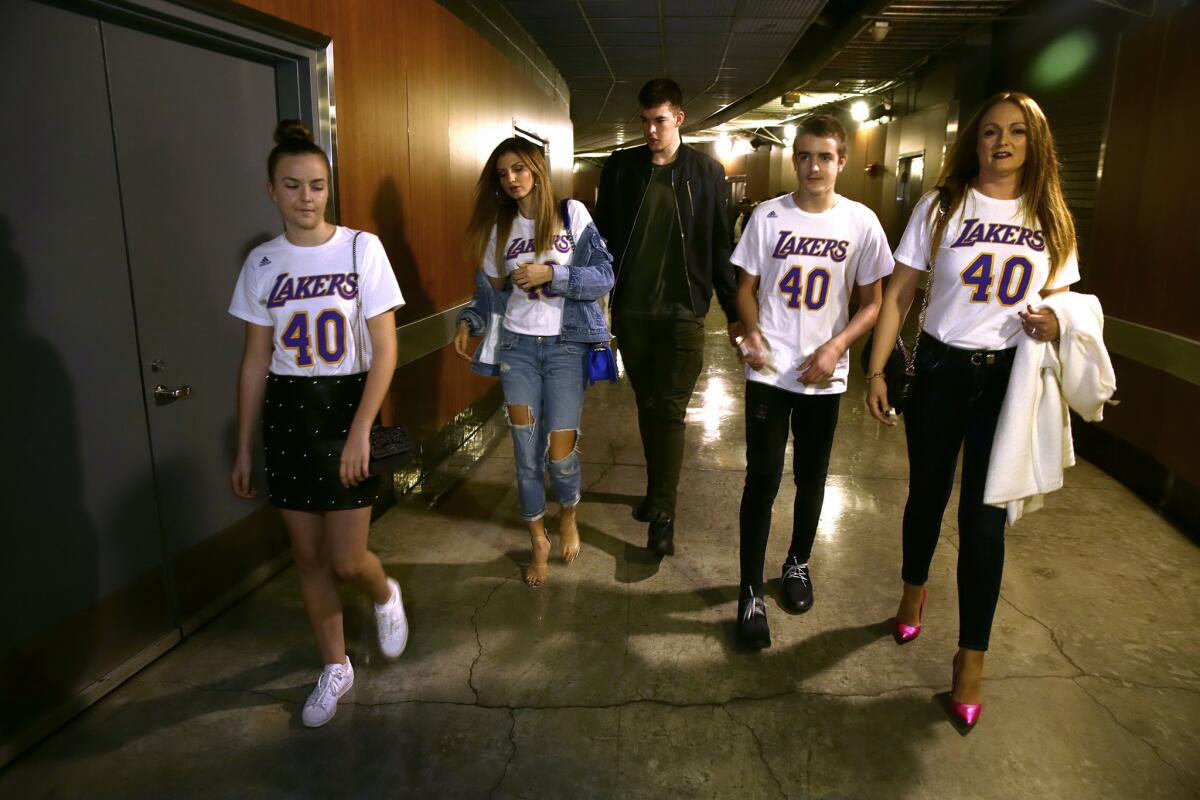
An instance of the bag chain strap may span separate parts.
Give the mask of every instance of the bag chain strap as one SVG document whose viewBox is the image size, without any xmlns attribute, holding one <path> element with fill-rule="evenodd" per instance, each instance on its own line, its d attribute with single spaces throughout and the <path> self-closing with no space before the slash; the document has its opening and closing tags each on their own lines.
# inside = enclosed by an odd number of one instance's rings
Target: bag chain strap
<svg viewBox="0 0 1200 800">
<path fill-rule="evenodd" d="M 917 335 L 910 352 L 905 346 L 902 335 L 898 334 L 897 340 L 905 359 L 905 373 L 910 378 L 915 375 L 916 359 L 921 335 L 924 330 L 924 325 L 930 296 L 933 290 L 934 272 L 938 250 L 937 243 L 933 242 L 931 246 L 931 256 L 928 271 L 929 275 L 925 292 L 923 293 L 922 306 L 919 316 Z M 947 212 L 948 204 L 939 191 L 939 211 L 932 230 L 936 230 Z"/>
<path fill-rule="evenodd" d="M 356 301 L 356 319 L 354 327 L 354 333 L 356 349 L 356 364 L 358 368 L 358 372 L 362 372 L 364 362 L 362 328 L 363 324 L 361 299 L 362 289 L 359 275 L 357 271 L 357 259 L 356 252 L 357 240 L 362 231 L 356 231 L 352 239 L 352 273 L 356 279 L 355 297 Z"/>
</svg>

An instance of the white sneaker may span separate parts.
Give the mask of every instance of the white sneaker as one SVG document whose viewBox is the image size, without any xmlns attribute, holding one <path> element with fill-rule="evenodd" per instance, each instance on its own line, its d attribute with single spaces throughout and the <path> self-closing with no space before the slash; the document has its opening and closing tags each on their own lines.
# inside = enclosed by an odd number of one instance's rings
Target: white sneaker
<svg viewBox="0 0 1200 800">
<path fill-rule="evenodd" d="M 354 673 L 348 657 L 345 664 L 330 664 L 326 665 L 314 688 L 305 703 L 302 714 L 303 725 L 310 727 L 320 727 L 329 722 L 336 713 L 338 700 L 352 688 L 354 681 Z"/>
<path fill-rule="evenodd" d="M 394 579 L 388 578 L 387 582 L 392 591 L 390 600 L 382 605 L 375 604 L 375 610 L 380 648 L 385 658 L 394 659 L 401 655 L 406 647 L 409 629 L 403 605 L 401 591 L 399 585 Z"/>
</svg>

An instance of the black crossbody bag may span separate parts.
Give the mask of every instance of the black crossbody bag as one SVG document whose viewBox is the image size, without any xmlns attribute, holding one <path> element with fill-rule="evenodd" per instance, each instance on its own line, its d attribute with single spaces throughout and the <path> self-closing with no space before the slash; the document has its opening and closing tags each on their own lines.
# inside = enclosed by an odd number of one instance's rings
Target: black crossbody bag
<svg viewBox="0 0 1200 800">
<path fill-rule="evenodd" d="M 369 473 L 375 475 L 394 470 L 403 466 L 411 459 L 412 447 L 411 441 L 406 429 L 401 426 L 389 426 L 375 425 L 370 432 L 370 460 Z M 361 301 L 362 289 L 360 277 L 357 271 L 357 240 L 361 232 L 355 232 L 352 242 L 352 272 L 356 281 L 356 319 L 354 330 L 356 349 L 356 360 L 360 372 L 364 371 L 364 342 L 367 334 Z"/>
</svg>

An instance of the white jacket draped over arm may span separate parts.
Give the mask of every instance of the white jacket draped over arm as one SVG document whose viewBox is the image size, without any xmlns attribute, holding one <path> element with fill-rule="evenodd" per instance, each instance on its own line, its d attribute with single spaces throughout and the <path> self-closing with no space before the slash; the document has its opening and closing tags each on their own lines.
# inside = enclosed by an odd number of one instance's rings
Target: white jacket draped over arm
<svg viewBox="0 0 1200 800">
<path fill-rule="evenodd" d="M 1038 307 L 1052 309 L 1061 327 L 1059 346 L 1021 335 L 990 455 L 983 502 L 1006 509 L 1008 524 L 1013 525 L 1024 514 L 1041 508 L 1044 495 L 1062 487 L 1064 470 L 1075 463 L 1068 407 L 1088 422 L 1101 420 L 1104 406 L 1116 390 L 1115 375 L 1103 339 L 1103 313 L 1098 298 L 1092 295 L 1064 292 L 1047 296 Z"/>
</svg>

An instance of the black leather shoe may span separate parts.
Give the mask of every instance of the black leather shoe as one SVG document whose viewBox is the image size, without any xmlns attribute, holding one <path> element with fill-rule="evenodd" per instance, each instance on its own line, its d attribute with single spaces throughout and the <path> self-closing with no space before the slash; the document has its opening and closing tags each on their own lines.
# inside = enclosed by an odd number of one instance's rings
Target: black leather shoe
<svg viewBox="0 0 1200 800">
<path fill-rule="evenodd" d="M 814 600 L 812 583 L 807 563 L 802 565 L 794 557 L 787 560 L 782 567 L 782 598 L 784 606 L 792 612 L 801 613 L 811 610 Z"/>
<path fill-rule="evenodd" d="M 737 627 L 739 638 L 744 645 L 753 649 L 763 649 L 769 647 L 771 643 L 770 633 L 765 610 L 765 604 L 762 598 L 754 595 L 753 590 L 748 588 L 748 594 L 744 594 L 739 601 Z"/>
<path fill-rule="evenodd" d="M 647 549 L 662 556 L 674 555 L 675 551 L 673 542 L 674 528 L 673 518 L 661 513 L 649 524 Z"/>
<path fill-rule="evenodd" d="M 648 523 L 652 521 L 653 517 L 653 512 L 650 505 L 649 497 L 645 497 L 632 509 L 632 517 L 637 521 L 644 523 Z"/>
</svg>

